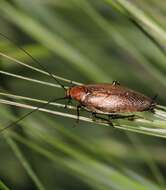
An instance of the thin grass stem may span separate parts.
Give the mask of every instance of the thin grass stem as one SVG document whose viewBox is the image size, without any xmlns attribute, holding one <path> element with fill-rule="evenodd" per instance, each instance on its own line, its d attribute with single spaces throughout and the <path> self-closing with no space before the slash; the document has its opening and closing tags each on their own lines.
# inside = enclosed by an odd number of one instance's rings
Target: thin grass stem
<svg viewBox="0 0 166 190">
<path fill-rule="evenodd" d="M 37 68 L 33 66 L 31 66 L 27 64 L 26 64 L 23 62 L 10 56 L 5 54 L 1 52 L 0 53 L 1 56 L 17 63 L 30 69 L 36 71 L 45 75 L 49 76 L 51 75 L 47 72 Z M 66 79 L 62 77 L 60 77 L 56 75 L 53 74 L 52 76 L 55 77 L 55 78 L 65 82 L 71 83 L 71 81 L 71 80 Z M 72 83 L 76 85 L 80 85 L 82 83 L 80 83 L 73 81 L 72 82 Z"/>
<path fill-rule="evenodd" d="M 45 190 L 45 188 L 41 181 L 33 170 L 32 168 L 23 154 L 17 145 L 15 141 L 11 138 L 9 134 L 5 134 L 5 138 L 7 142 L 15 154 L 22 165 L 34 183 L 39 190 Z"/>
<path fill-rule="evenodd" d="M 45 104 L 47 103 L 47 101 L 39 99 L 32 98 L 23 96 L 13 95 L 15 94 L 4 93 L 0 92 L 0 96 L 3 96 L 15 99 L 24 100 L 28 100 L 28 101 L 40 103 Z M 52 105 L 58 107 L 65 108 L 66 106 L 63 104 L 58 103 L 54 102 L 50 102 L 49 105 Z M 73 106 L 69 105 L 68 106 L 67 104 L 67 109 L 71 109 L 76 110 L 77 108 Z"/>
<path fill-rule="evenodd" d="M 0 103 L 8 105 L 10 105 L 23 108 L 34 110 L 38 108 L 38 111 L 40 111 L 53 114 L 56 115 L 62 116 L 70 118 L 77 119 L 77 116 L 75 115 L 70 114 L 57 111 L 55 111 L 43 108 L 40 108 L 26 104 L 16 102 L 2 99 L 0 99 Z M 81 116 L 80 115 L 79 120 L 91 122 L 95 122 L 91 119 L 86 117 Z M 65 105 L 62 106 L 65 107 Z"/>
<path fill-rule="evenodd" d="M 36 83 L 44 85 L 58 88 L 63 88 L 61 86 L 53 83 L 43 81 L 34 79 L 27 77 L 26 77 L 19 75 L 15 74 L 0 70 L 0 73 L 8 76 L 13 77 L 20 79 L 25 80 Z"/>
<path fill-rule="evenodd" d="M 141 133 L 149 135 L 153 135 L 155 136 L 162 137 L 166 138 L 166 122 L 158 120 L 154 120 L 152 121 L 145 119 L 141 119 L 137 118 L 133 120 L 135 121 L 130 121 L 123 119 L 118 120 L 114 120 L 113 126 L 116 128 L 131 131 Z M 26 104 L 16 102 L 2 99 L 0 99 L 0 103 L 4 104 L 18 107 L 27 109 L 36 110 L 51 114 L 65 117 L 74 119 L 78 120 L 78 116 L 76 115 L 71 114 L 57 111 L 52 110 L 38 107 Z M 102 119 L 98 119 L 94 121 L 92 118 L 85 117 L 83 116 L 79 116 L 79 119 L 79 120 L 88 122 L 100 124 L 104 126 L 110 126 L 110 125 L 109 121 L 106 121 Z"/>
</svg>

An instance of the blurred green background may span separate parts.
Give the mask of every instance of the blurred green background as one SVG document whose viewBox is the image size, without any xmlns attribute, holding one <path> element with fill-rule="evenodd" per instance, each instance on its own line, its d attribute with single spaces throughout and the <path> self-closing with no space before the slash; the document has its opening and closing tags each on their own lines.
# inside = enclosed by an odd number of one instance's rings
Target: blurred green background
<svg viewBox="0 0 166 190">
<path fill-rule="evenodd" d="M 14 43 L 23 48 L 52 73 L 70 80 L 82 83 L 96 83 L 111 82 L 116 79 L 123 85 L 141 92 L 151 97 L 158 93 L 158 104 L 166 105 L 166 22 L 166 4 L 164 0 L 136 0 L 132 1 L 126 0 L 11 0 L 0 0 L 0 32 L 10 38 Z M 0 189 L 18 189 L 29 190 L 33 189 L 50 190 L 58 189 L 87 190 L 93 189 L 98 190 L 153 190 L 166 189 L 166 160 L 165 139 L 126 131 L 80 121 L 77 127 L 73 127 L 75 120 L 43 113 L 35 112 L 15 127 L 13 132 L 0 135 L 0 171 Z M 46 86 L 7 76 L 1 73 L 0 77 L 1 91 L 23 96 L 47 100 L 54 97 L 62 97 L 64 93 L 63 89 Z M 40 74 L 1 56 L 0 63 L 0 70 L 39 80 L 56 83 L 51 77 Z M 12 43 L 0 35 L 0 52 L 17 59 L 27 64 L 41 69 L 38 64 Z M 0 110 L 1 127 L 4 127 L 24 114 L 28 110 L 1 105 Z M 54 108 L 63 112 L 69 112 L 65 109 Z M 64 83 L 69 86 L 72 84 Z"/>
</svg>

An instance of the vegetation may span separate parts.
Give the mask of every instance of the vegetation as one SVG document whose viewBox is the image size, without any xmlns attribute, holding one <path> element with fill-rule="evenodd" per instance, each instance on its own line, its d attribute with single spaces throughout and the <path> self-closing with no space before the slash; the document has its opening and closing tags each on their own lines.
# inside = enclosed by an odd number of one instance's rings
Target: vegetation
<svg viewBox="0 0 166 190">
<path fill-rule="evenodd" d="M 57 0 L 39 1 L 17 0 L 9 1 L 1 0 L 0 5 L 0 34 L 0 73 L 1 78 L 0 83 L 1 87 L 0 96 L 0 126 L 2 130 L 0 134 L 0 148 L 1 152 L 0 163 L 0 189 L 4 190 L 13 189 L 35 189 L 46 190 L 59 189 L 132 190 L 162 190 L 166 188 L 166 174 L 164 169 L 166 162 L 165 142 L 166 132 L 166 90 L 166 46 L 165 3 L 161 0 L 157 1 L 153 0 L 146 1 L 140 0 L 131 1 L 127 0 Z M 64 91 L 56 82 L 54 77 L 61 81 L 66 87 L 83 83 L 110 83 L 114 80 L 118 80 L 123 85 L 141 92 L 151 97 L 158 95 L 157 99 L 158 105 L 153 113 L 148 112 L 138 113 L 134 121 L 123 119 L 113 120 L 114 127 L 110 126 L 105 120 L 99 120 L 93 121 L 91 114 L 81 109 L 78 125 L 76 121 L 76 102 L 72 102 L 65 110 L 66 100 L 52 101 L 64 96 Z"/>
</svg>

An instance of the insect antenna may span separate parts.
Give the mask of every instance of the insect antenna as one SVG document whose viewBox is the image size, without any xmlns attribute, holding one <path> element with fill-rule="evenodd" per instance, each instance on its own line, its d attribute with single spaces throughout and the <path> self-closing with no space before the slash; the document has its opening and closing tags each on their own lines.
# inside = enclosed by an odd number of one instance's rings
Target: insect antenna
<svg viewBox="0 0 166 190">
<path fill-rule="evenodd" d="M 66 92 L 67 90 L 63 84 L 58 80 L 55 78 L 53 74 L 49 72 L 47 68 L 44 66 L 36 59 L 31 55 L 23 48 L 18 45 L 12 40 L 8 37 L 2 33 L 0 33 L 0 37 L 1 36 L 9 41 L 15 46 L 22 51 L 32 59 L 33 61 L 34 62 L 39 65 L 39 67 L 48 73 L 50 77 L 56 81 L 56 83 L 60 85 L 64 90 Z M 25 114 L 15 121 L 11 123 L 5 127 L 1 129 L 0 130 L 0 134 L 1 134 L 6 130 L 12 127 L 13 127 L 21 121 L 33 113 L 37 111 L 41 108 L 43 108 L 50 104 L 52 102 L 60 100 L 68 99 L 70 98 L 65 95 L 65 97 L 59 98 L 55 98 L 51 100 L 48 100 L 44 105 L 40 107 L 35 107 L 37 108 Z"/>
<path fill-rule="evenodd" d="M 61 100 L 67 99 L 67 97 L 64 97 L 60 98 L 56 98 L 48 100 L 44 105 L 40 107 L 36 107 L 36 109 L 34 109 L 31 111 L 23 115 L 18 119 L 15 121 L 11 123 L 5 127 L 1 129 L 0 130 L 0 135 L 6 130 L 15 126 L 24 119 L 29 116 L 33 113 L 37 111 L 42 108 L 44 108 L 52 102 L 56 101 Z"/>
<path fill-rule="evenodd" d="M 9 43 L 11 43 L 15 46 L 22 51 L 32 59 L 33 61 L 34 62 L 40 66 L 40 68 L 41 68 L 47 72 L 50 76 L 52 78 L 56 81 L 56 83 L 60 85 L 64 90 L 66 93 L 66 89 L 64 85 L 58 80 L 54 77 L 52 73 L 51 74 L 45 66 L 44 66 L 36 59 L 31 55 L 23 48 L 18 45 L 11 39 L 2 33 L 0 33 L 1 36 L 9 41 L 11 42 Z"/>
</svg>

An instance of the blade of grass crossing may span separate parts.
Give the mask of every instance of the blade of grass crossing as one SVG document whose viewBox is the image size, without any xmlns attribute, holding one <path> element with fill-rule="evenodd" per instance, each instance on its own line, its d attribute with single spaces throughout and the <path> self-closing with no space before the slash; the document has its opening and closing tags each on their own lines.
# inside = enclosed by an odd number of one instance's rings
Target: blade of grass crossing
<svg viewBox="0 0 166 190">
<path fill-rule="evenodd" d="M 1 56 L 10 60 L 19 64 L 32 70 L 36 71 L 45 75 L 50 76 L 49 73 L 43 70 L 37 68 L 33 66 L 31 66 L 19 60 L 12 57 L 1 52 L 0 53 Z M 66 82 L 71 83 L 71 80 L 66 79 L 62 77 L 60 77 L 56 75 L 53 74 L 53 77 L 59 80 Z M 72 82 L 73 84 L 80 85 L 80 83 L 73 81 Z"/>
<path fill-rule="evenodd" d="M 26 171 L 29 176 L 32 180 L 37 188 L 37 189 L 42 190 L 46 190 L 46 189 L 39 178 L 38 177 L 37 175 L 33 170 L 23 154 L 17 145 L 12 138 L 11 139 L 9 134 L 6 134 L 4 135 L 7 142 L 20 162 Z"/>
<path fill-rule="evenodd" d="M 78 6 L 82 8 L 88 14 L 90 18 L 92 18 L 97 25 L 110 37 L 114 39 L 119 46 L 123 48 L 121 49 L 127 50 L 127 52 L 137 60 L 138 60 L 138 63 L 142 65 L 147 72 L 149 73 L 157 79 L 162 85 L 166 86 L 165 79 L 166 81 L 166 77 L 149 62 L 137 49 L 137 48 L 131 44 L 129 40 L 128 42 L 124 37 L 116 28 L 111 26 L 111 25 L 105 18 L 101 16 L 93 6 L 87 1 L 86 0 L 82 1 L 82 0 L 78 2 L 79 1 L 73 0 L 74 1 L 78 4 Z"/>
<path fill-rule="evenodd" d="M 0 190 L 10 190 L 4 183 L 4 181 L 3 183 L 1 179 L 0 182 Z"/>
<path fill-rule="evenodd" d="M 166 44 L 166 33 L 162 27 L 157 24 L 157 23 L 152 20 L 141 10 L 137 8 L 134 4 L 134 3 L 131 2 L 126 0 L 116 0 L 117 3 L 121 6 L 130 14 L 131 14 L 131 16 L 139 20 L 144 25 L 148 28 L 148 32 L 155 36 L 161 43 L 162 41 L 162 44 Z M 113 0 L 108 0 L 106 1 L 110 2 Z"/>
<path fill-rule="evenodd" d="M 147 148 L 145 143 L 144 143 L 134 134 L 131 135 L 130 133 L 126 132 L 126 134 L 134 146 L 136 147 L 137 151 L 139 151 L 140 155 L 142 155 L 143 156 L 145 161 L 147 165 L 150 169 L 156 179 L 161 187 L 166 187 L 164 176 L 162 175 L 152 156 L 148 150 L 148 148 Z"/>
<path fill-rule="evenodd" d="M 54 34 L 45 28 L 37 22 L 23 13 L 19 12 L 12 7 L 8 3 L 4 2 L 3 1 L 3 6 L 0 7 L 3 13 L 4 12 L 3 16 L 7 17 L 10 21 L 14 22 L 14 23 L 22 28 L 26 32 L 37 40 L 49 49 L 60 56 L 65 59 L 71 64 L 76 67 L 82 72 L 89 78 L 93 80 L 95 79 L 99 81 L 103 81 L 104 80 L 109 81 L 110 79 L 109 77 L 105 75 L 105 74 L 100 67 L 100 69 L 89 59 L 72 46 L 66 42 L 59 36 L 54 33 Z M 26 21 L 26 26 L 25 24 Z"/>
<path fill-rule="evenodd" d="M 124 187 L 123 185 L 124 185 L 123 183 L 127 183 L 126 185 L 128 184 L 128 180 L 127 179 L 122 177 L 122 179 L 117 178 L 119 174 L 117 173 L 111 172 L 109 176 L 108 173 L 109 175 L 109 169 L 107 169 L 108 171 L 105 171 L 106 168 L 104 166 L 103 170 L 99 163 L 96 163 L 98 165 L 95 165 L 95 164 L 96 161 L 89 160 L 87 157 L 84 161 L 85 156 L 84 153 L 81 152 L 82 156 L 77 157 L 77 154 L 75 154 L 74 158 L 79 160 L 80 162 L 80 158 L 82 158 L 81 161 L 83 162 L 80 166 L 81 167 L 79 171 L 78 171 L 79 167 L 78 168 L 77 163 L 74 167 L 73 164 L 65 162 L 65 166 L 68 168 L 76 170 L 78 172 L 82 175 L 86 177 L 88 177 L 88 179 L 92 177 L 93 180 L 95 180 L 94 183 L 96 183 L 96 180 L 99 180 L 100 183 L 105 184 L 106 182 L 106 188 L 109 184 L 109 187 L 113 187 L 112 186 L 109 181 L 111 180 L 109 179 L 114 179 L 115 187 L 116 185 L 116 180 L 122 180 L 122 184 L 121 186 Z M 53 161 L 58 162 L 60 161 L 61 164 L 64 164 L 64 160 L 60 159 L 61 160 L 57 160 L 57 158 L 55 158 L 55 155 L 48 151 L 43 149 L 41 146 L 38 146 L 35 144 L 32 145 L 32 142 L 28 140 L 28 141 L 24 138 L 21 137 L 21 142 L 29 146 L 30 144 L 30 146 L 33 150 L 35 145 L 35 148 L 36 146 L 38 147 L 37 150 L 41 153 L 45 155 L 50 159 Z M 92 172 L 94 173 L 88 173 L 87 175 L 87 170 L 83 171 L 83 168 L 87 168 L 86 167 L 90 168 L 91 166 L 93 170 L 96 170 Z M 63 144 L 64 148 L 63 149 L 59 148 L 62 150 L 65 150 L 66 153 L 66 150 L 69 154 L 71 148 L 69 149 L 68 145 Z M 128 189 L 132 184 L 132 187 L 135 189 L 138 189 L 134 187 L 139 187 L 140 185 L 133 186 L 132 183 L 134 182 L 132 182 L 129 186 L 126 186 L 126 189 L 128 190 Z M 94 179 L 97 177 L 101 178 L 102 175 L 104 177 L 102 181 L 102 179 Z M 105 178 L 109 178 L 108 179 L 108 185 L 107 182 L 104 180 L 106 180 Z M 55 143 L 54 145 L 56 146 L 60 143 Z M 87 163 L 91 164 L 88 166 L 86 166 Z M 96 176 L 95 174 L 99 173 L 99 175 Z M 58 139 L 53 139 L 53 141 L 55 141 Z M 73 153 L 74 150 L 72 148 L 72 153 Z M 82 166 L 82 164 L 85 164 L 85 166 Z M 144 188 L 144 190 L 147 189 L 149 188 Z M 47 139 L 46 140 L 49 140 L 45 137 L 43 137 Z M 85 160 L 88 159 L 88 162 Z M 101 172 L 103 173 L 100 174 L 100 171 Z M 124 180 L 126 181 L 123 182 L 123 179 Z M 139 190 L 142 188 L 138 188 Z M 159 188 L 155 188 L 153 189 L 157 189 Z M 71 154 L 72 157 L 73 154 Z M 20 136 L 19 139 L 20 141 Z M 97 168 L 95 167 L 98 166 Z M 100 169 L 99 171 L 97 170 Z M 39 135 L 41 135 L 40 133 Z M 45 141 L 47 142 L 49 141 Z M 55 142 L 51 142 L 53 143 Z M 61 143 L 63 142 L 59 142 Z M 36 151 L 36 147 L 35 149 Z M 66 165 L 67 163 L 67 167 Z M 124 188 L 122 189 L 124 190 Z M 74 162 L 75 164 L 75 161 Z"/>
<path fill-rule="evenodd" d="M 147 185 L 138 183 L 138 182 L 132 180 L 116 171 L 117 170 L 112 170 L 108 167 L 104 166 L 104 165 L 99 163 L 94 160 L 89 160 L 89 164 L 87 165 L 86 166 L 87 162 L 83 163 L 80 163 L 75 161 L 71 162 L 70 160 L 66 161 L 62 159 L 60 159 L 54 154 L 45 149 L 38 145 L 26 140 L 16 134 L 12 133 L 12 136 L 24 144 L 33 149 L 39 153 L 45 156 L 51 160 L 57 165 L 57 163 L 62 164 L 67 167 L 69 171 L 74 170 L 74 172 L 77 172 L 84 177 L 88 178 L 89 180 L 89 176 L 93 181 L 95 183 L 99 183 L 99 185 L 103 184 L 103 186 L 109 188 L 107 187 L 113 188 L 119 190 L 127 190 L 131 189 L 140 190 L 159 190 L 160 188 L 154 185 L 153 184 L 153 188 L 149 188 Z M 118 185 L 117 185 L 120 181 L 121 183 L 122 184 Z M 90 172 L 87 172 L 87 168 L 89 168 L 88 171 Z M 89 169 L 91 168 L 92 170 Z M 77 173 L 72 173 L 75 174 Z"/>
</svg>

